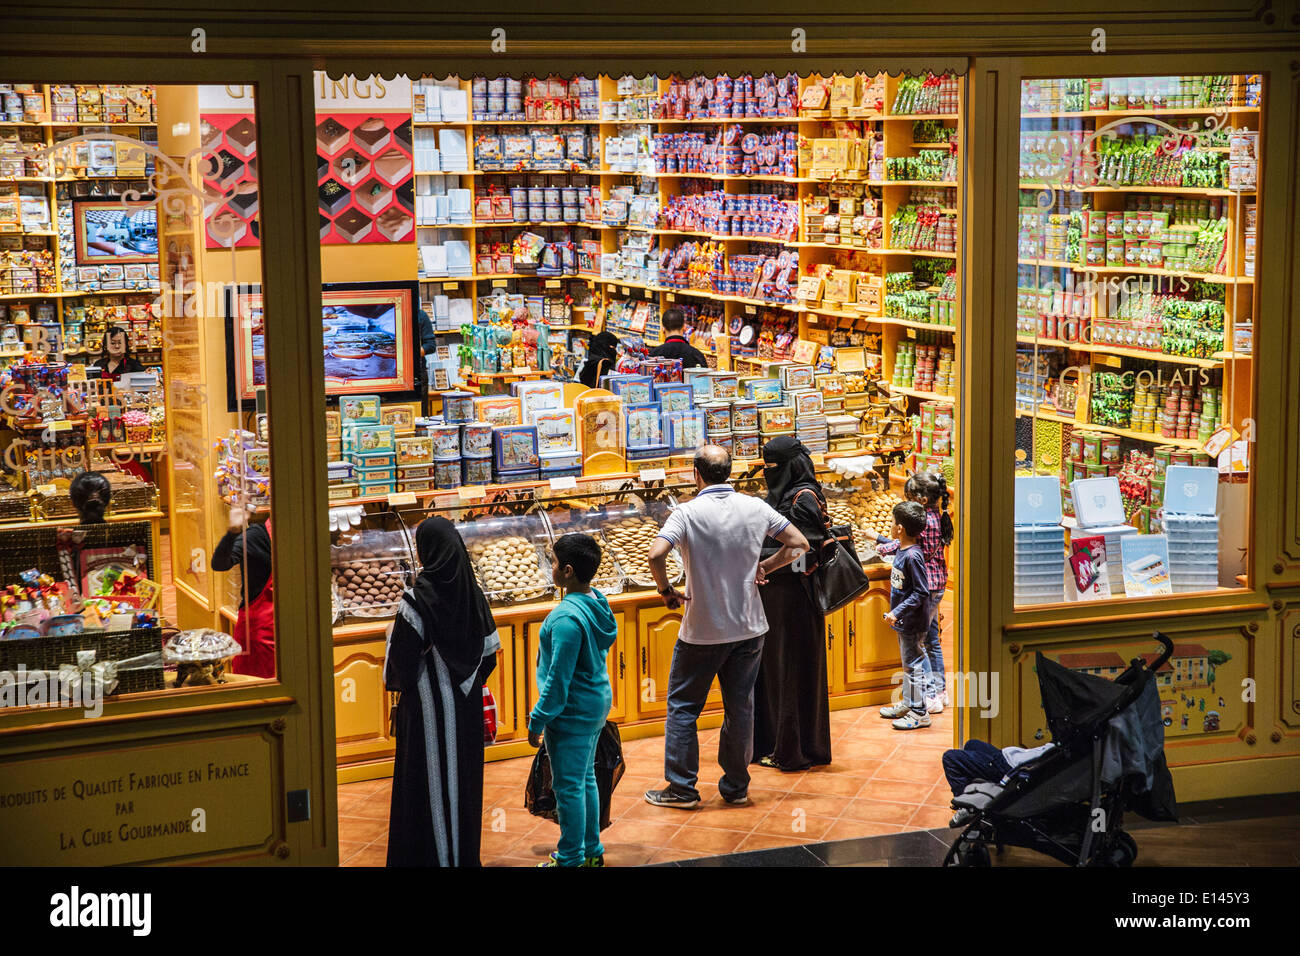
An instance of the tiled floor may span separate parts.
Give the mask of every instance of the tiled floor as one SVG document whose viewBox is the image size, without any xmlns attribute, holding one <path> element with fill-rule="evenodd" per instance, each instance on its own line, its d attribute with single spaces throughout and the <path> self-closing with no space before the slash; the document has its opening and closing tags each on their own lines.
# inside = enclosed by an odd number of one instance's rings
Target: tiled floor
<svg viewBox="0 0 1300 956">
<path fill-rule="evenodd" d="M 1187 804 L 1180 807 L 1178 823 L 1150 823 L 1135 817 L 1125 820 L 1139 848 L 1136 867 L 1241 866 L 1296 866 L 1300 861 L 1300 816 L 1294 813 L 1300 794 L 1293 793 Z M 940 866 L 957 831 L 942 829 L 711 857 L 689 861 L 667 862 L 664 866 L 718 867 L 794 866 L 815 867 Z M 1064 865 L 1045 855 L 1021 848 L 1008 848 L 992 855 L 993 867 L 1058 867 Z"/>
<path fill-rule="evenodd" d="M 662 786 L 663 738 L 658 736 L 624 743 L 627 770 L 614 795 L 611 826 L 602 834 L 608 864 L 627 866 L 928 829 L 947 825 L 950 793 L 944 782 L 939 755 L 952 745 L 951 711 L 934 717 L 932 728 L 904 733 L 893 731 L 874 706 L 831 713 L 833 764 L 793 775 L 753 765 L 749 807 L 728 807 L 717 795 L 716 730 L 701 731 L 701 806 L 692 811 L 658 808 L 643 802 L 644 790 Z M 523 808 L 523 791 L 531 757 L 489 763 L 485 769 L 482 860 L 485 865 L 524 866 L 540 862 L 555 847 L 557 824 L 530 816 Z M 339 786 L 340 863 L 351 866 L 384 865 L 391 781 L 386 779 Z"/>
</svg>

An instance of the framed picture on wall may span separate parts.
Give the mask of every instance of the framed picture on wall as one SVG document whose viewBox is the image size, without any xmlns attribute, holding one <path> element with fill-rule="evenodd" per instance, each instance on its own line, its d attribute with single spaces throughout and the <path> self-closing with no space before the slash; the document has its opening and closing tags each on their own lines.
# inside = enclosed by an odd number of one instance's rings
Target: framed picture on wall
<svg viewBox="0 0 1300 956">
<path fill-rule="evenodd" d="M 159 251 L 156 204 L 152 202 L 136 202 L 120 200 L 78 201 L 73 204 L 77 263 L 82 266 L 95 265 L 157 262 Z"/>
<path fill-rule="evenodd" d="M 326 284 L 322 290 L 322 322 L 326 395 L 330 397 L 352 394 L 382 394 L 395 400 L 417 398 L 414 331 L 418 294 L 416 283 L 388 282 Z M 260 286 L 239 286 L 228 289 L 226 320 L 228 409 L 251 408 L 257 389 L 265 385 L 265 320 Z"/>
</svg>

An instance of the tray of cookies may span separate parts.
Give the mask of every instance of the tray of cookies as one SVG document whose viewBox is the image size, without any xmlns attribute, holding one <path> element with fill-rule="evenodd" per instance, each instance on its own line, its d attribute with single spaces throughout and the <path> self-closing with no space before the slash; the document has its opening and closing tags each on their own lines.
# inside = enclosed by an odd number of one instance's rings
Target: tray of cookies
<svg viewBox="0 0 1300 956">
<path fill-rule="evenodd" d="M 847 524 L 852 525 L 854 545 L 860 560 L 864 565 L 881 560 L 876 552 L 876 536 L 890 537 L 893 525 L 892 508 L 903 499 L 891 491 L 875 489 L 863 481 L 847 487 L 826 486 L 827 508 L 833 524 Z"/>
<path fill-rule="evenodd" d="M 591 583 L 605 595 L 621 593 L 624 588 L 625 572 L 616 559 L 614 549 L 604 533 L 604 528 L 610 519 L 605 507 L 587 509 L 564 506 L 550 508 L 546 513 L 546 520 L 550 526 L 553 540 L 570 533 L 586 533 L 595 538 L 601 549 L 601 563 Z"/>
<path fill-rule="evenodd" d="M 550 536 L 545 522 L 540 512 L 525 515 L 484 517 L 458 523 L 457 527 L 466 545 L 478 582 L 491 604 L 513 604 L 536 600 L 550 596 L 554 591 L 549 553 Z"/>
<path fill-rule="evenodd" d="M 405 588 L 412 582 L 415 563 L 406 534 L 401 528 L 389 530 L 365 527 L 338 533 L 331 547 L 331 558 L 333 589 L 337 616 L 363 618 L 395 618 Z"/>
<path fill-rule="evenodd" d="M 648 551 L 674 504 L 666 500 L 643 501 L 632 495 L 627 501 L 619 504 L 606 506 L 602 533 L 616 561 L 623 571 L 629 585 L 639 588 L 651 588 L 657 586 L 649 570 Z M 684 579 L 684 569 L 679 552 L 674 548 L 668 555 L 666 564 L 670 583 L 679 584 Z"/>
</svg>

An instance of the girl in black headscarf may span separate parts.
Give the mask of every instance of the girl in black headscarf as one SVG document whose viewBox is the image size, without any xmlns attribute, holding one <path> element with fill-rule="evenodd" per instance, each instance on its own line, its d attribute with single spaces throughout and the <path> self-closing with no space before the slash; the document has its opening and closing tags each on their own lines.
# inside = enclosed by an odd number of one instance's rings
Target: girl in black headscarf
<svg viewBox="0 0 1300 956">
<path fill-rule="evenodd" d="M 479 866 L 484 752 L 483 683 L 495 666 L 499 641 L 490 608 L 475 578 L 465 546 L 454 526 L 444 517 L 430 517 L 416 531 L 416 548 L 422 569 L 413 588 L 407 590 L 389 633 L 385 664 L 385 687 L 400 694 L 394 715 L 396 745 L 387 862 L 389 866 Z"/>
<path fill-rule="evenodd" d="M 611 332 L 603 331 L 592 337 L 590 342 L 587 359 L 579 373 L 579 381 L 589 388 L 598 388 L 600 377 L 615 370 L 617 357 L 618 338 Z"/>
<path fill-rule="evenodd" d="M 767 502 L 804 534 L 812 547 L 801 571 L 792 565 L 770 575 L 760 591 L 768 625 L 755 692 L 754 753 L 762 765 L 792 772 L 831 762 L 825 623 L 809 575 L 826 534 L 825 498 L 806 447 L 794 436 L 783 436 L 769 441 L 763 448 L 764 474 L 768 489 Z M 764 553 L 779 546 L 769 538 Z"/>
</svg>

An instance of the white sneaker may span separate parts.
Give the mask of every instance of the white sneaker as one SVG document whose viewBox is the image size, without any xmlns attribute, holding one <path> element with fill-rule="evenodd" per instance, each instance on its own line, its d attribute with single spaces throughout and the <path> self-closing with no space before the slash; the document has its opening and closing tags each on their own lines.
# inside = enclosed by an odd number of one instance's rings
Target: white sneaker
<svg viewBox="0 0 1300 956">
<path fill-rule="evenodd" d="M 952 706 L 952 702 L 950 693 L 946 688 L 942 696 L 942 701 L 943 705 L 948 707 Z"/>
<path fill-rule="evenodd" d="M 931 727 L 931 722 L 928 714 L 917 714 L 911 710 L 904 716 L 892 721 L 892 727 L 896 730 L 903 731 Z"/>
<path fill-rule="evenodd" d="M 926 707 L 929 714 L 941 714 L 944 710 L 944 701 L 942 696 L 926 697 Z"/>
<path fill-rule="evenodd" d="M 911 712 L 911 708 L 905 703 L 899 700 L 899 702 L 881 707 L 879 714 L 882 719 L 893 719 L 902 717 Z"/>
</svg>

